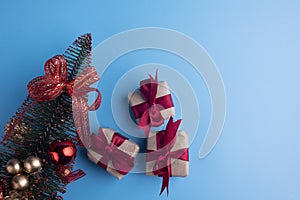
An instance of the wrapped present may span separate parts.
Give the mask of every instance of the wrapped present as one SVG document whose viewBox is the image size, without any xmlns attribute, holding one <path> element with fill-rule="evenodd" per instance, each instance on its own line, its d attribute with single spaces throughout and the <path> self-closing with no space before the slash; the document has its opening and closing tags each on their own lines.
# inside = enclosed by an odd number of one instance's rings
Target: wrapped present
<svg viewBox="0 0 300 200">
<path fill-rule="evenodd" d="M 170 117 L 175 115 L 175 110 L 173 102 L 169 88 L 167 82 L 163 81 L 158 83 L 158 75 L 156 70 L 155 80 L 150 74 L 149 76 L 150 78 L 140 82 L 140 89 L 132 93 L 129 93 L 128 98 L 132 111 L 137 123 L 142 130 L 143 128 L 147 137 L 149 133 L 152 125 L 156 127 L 162 125 L 166 119 Z"/>
<path fill-rule="evenodd" d="M 151 132 L 147 140 L 146 168 L 146 172 L 148 176 L 158 176 L 163 178 L 162 188 L 160 194 L 166 189 L 169 194 L 169 181 L 170 177 L 187 177 L 189 170 L 189 161 L 188 142 L 188 138 L 187 134 L 183 131 L 178 131 L 181 120 L 174 122 L 172 116 L 169 121 L 165 130 L 158 132 Z"/>
<path fill-rule="evenodd" d="M 134 166 L 134 160 L 137 155 L 139 151 L 139 146 L 113 130 L 108 128 L 99 128 L 99 135 L 93 134 L 91 136 L 91 145 L 88 149 L 88 156 L 90 160 L 103 168 L 108 172 L 119 179 L 121 179 L 127 174 L 131 171 Z"/>
</svg>

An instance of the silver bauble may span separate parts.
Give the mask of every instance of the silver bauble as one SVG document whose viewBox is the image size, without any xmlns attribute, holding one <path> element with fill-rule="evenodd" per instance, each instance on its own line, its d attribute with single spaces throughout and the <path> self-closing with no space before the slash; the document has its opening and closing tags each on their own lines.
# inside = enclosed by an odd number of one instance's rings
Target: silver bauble
<svg viewBox="0 0 300 200">
<path fill-rule="evenodd" d="M 40 171 L 42 167 L 42 162 L 39 158 L 34 156 L 31 156 L 26 159 L 25 158 L 24 164 L 24 168 L 27 173 L 34 173 Z"/>
<path fill-rule="evenodd" d="M 19 174 L 17 175 L 16 175 L 12 178 L 11 183 L 12 188 L 15 190 L 23 190 L 27 188 L 29 184 L 29 182 L 28 177 L 24 175 Z"/>
<path fill-rule="evenodd" d="M 6 169 L 8 173 L 13 174 L 18 174 L 22 172 L 22 168 L 21 163 L 18 159 L 12 158 L 14 159 L 9 160 L 6 165 Z"/>
</svg>

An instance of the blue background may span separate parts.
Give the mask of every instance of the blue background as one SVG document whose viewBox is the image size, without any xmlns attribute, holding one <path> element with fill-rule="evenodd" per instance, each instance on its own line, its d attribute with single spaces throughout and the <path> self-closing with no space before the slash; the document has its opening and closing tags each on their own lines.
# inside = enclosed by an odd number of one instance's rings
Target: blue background
<svg viewBox="0 0 300 200">
<path fill-rule="evenodd" d="M 95 45 L 112 35 L 133 28 L 152 26 L 175 29 L 188 35 L 205 47 L 217 65 L 223 78 L 227 94 L 227 116 L 223 134 L 214 151 L 204 160 L 198 160 L 198 153 L 209 118 L 209 100 L 203 100 L 202 110 L 203 120 L 200 124 L 199 133 L 191 147 L 191 157 L 190 176 L 185 179 L 172 179 L 169 199 L 240 200 L 238 199 L 250 200 L 280 199 L 295 200 L 300 199 L 300 162 L 299 158 L 300 146 L 299 124 L 300 98 L 298 92 L 300 69 L 299 63 L 300 41 L 300 1 L 263 0 L 259 1 L 187 1 L 183 3 L 179 1 L 111 1 L 107 4 L 103 1 L 28 1 L 8 1 L 0 3 L 0 46 L 1 72 L 0 127 L 4 125 L 20 105 L 27 94 L 25 84 L 34 77 L 43 74 L 42 67 L 45 60 L 62 51 L 79 35 L 88 32 L 93 33 Z M 81 152 L 78 158 L 76 167 L 84 169 L 88 175 L 83 179 L 69 185 L 65 199 L 142 199 L 146 200 L 167 199 L 165 195 L 158 197 L 161 179 L 154 177 L 147 177 L 141 174 L 131 174 L 121 181 L 118 181 L 88 161 Z M 117 61 L 131 67 L 146 61 L 159 62 L 162 57 L 154 57 L 157 53 L 148 52 L 145 59 L 143 53 L 138 53 Z M 173 64 L 172 57 L 166 56 L 164 63 Z M 105 87 L 107 83 L 103 82 L 103 92 L 109 91 Z M 208 99 L 208 95 L 205 91 L 202 99 Z M 152 55 L 154 60 L 149 59 Z"/>
</svg>

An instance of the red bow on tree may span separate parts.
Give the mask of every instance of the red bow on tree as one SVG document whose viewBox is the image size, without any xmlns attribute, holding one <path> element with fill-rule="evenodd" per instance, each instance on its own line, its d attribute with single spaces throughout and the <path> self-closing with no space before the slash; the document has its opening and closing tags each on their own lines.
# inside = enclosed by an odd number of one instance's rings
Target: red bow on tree
<svg viewBox="0 0 300 200">
<path fill-rule="evenodd" d="M 100 105 L 102 100 L 100 91 L 98 89 L 89 87 L 100 79 L 94 67 L 89 67 L 86 69 L 74 79 L 68 82 L 68 72 L 66 59 L 62 55 L 57 55 L 50 59 L 46 62 L 44 68 L 45 72 L 45 76 L 41 76 L 36 78 L 31 81 L 28 85 L 29 96 L 34 99 L 38 102 L 43 101 L 47 101 L 55 99 L 58 96 L 65 90 L 72 98 L 72 103 L 73 115 L 76 128 L 80 141 L 86 146 L 90 145 L 89 137 L 90 133 L 90 129 L 88 117 L 88 111 L 93 111 L 98 109 Z M 93 91 L 97 92 L 97 97 L 92 106 L 88 106 L 87 94 Z"/>
<path fill-rule="evenodd" d="M 89 145 L 89 140 L 86 138 L 89 138 L 90 132 L 88 116 L 88 111 L 92 111 L 97 110 L 100 106 L 102 99 L 100 91 L 98 89 L 89 87 L 100 79 L 94 67 L 89 67 L 83 71 L 75 79 L 68 81 L 68 73 L 67 62 L 65 58 L 61 55 L 57 55 L 47 61 L 44 66 L 45 75 L 36 78 L 29 82 L 27 87 L 29 92 L 29 97 L 33 98 L 34 100 L 21 114 L 16 121 L 13 126 L 15 126 L 23 117 L 26 112 L 36 103 L 41 102 L 53 100 L 60 95 L 64 91 L 68 93 L 72 99 L 72 103 L 73 115 L 79 140 L 85 145 Z M 94 103 L 90 107 L 88 104 L 87 94 L 93 91 L 97 93 L 97 97 Z M 4 138 L 4 140 L 8 138 L 9 134 L 12 132 L 13 128 L 11 128 Z"/>
</svg>

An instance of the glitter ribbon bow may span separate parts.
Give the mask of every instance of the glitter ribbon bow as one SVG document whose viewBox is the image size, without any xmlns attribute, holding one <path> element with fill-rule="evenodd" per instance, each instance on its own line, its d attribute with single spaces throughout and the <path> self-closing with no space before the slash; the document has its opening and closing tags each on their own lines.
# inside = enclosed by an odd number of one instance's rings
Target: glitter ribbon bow
<svg viewBox="0 0 300 200">
<path fill-rule="evenodd" d="M 90 130 L 88 116 L 88 111 L 92 111 L 96 110 L 100 107 L 102 99 L 100 91 L 98 89 L 89 87 L 100 79 L 94 67 L 89 67 L 83 71 L 75 79 L 68 81 L 68 73 L 67 62 L 65 58 L 61 55 L 57 55 L 47 61 L 44 66 L 45 76 L 40 76 L 30 81 L 27 87 L 29 92 L 29 97 L 33 98 L 34 100 L 20 115 L 15 122 L 13 126 L 17 124 L 24 116 L 27 111 L 36 103 L 41 102 L 53 100 L 60 95 L 64 91 L 68 93 L 72 99 L 72 105 L 74 120 L 76 127 L 78 137 L 82 144 L 86 146 L 90 144 L 87 136 L 89 136 Z M 94 103 L 90 106 L 88 106 L 88 102 L 87 95 L 90 92 L 97 92 L 97 97 Z M 8 132 L 3 140 L 8 138 L 13 129 L 12 127 Z"/>
</svg>

